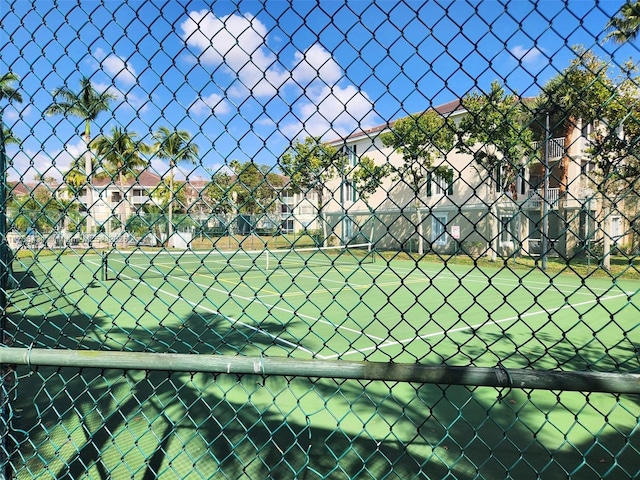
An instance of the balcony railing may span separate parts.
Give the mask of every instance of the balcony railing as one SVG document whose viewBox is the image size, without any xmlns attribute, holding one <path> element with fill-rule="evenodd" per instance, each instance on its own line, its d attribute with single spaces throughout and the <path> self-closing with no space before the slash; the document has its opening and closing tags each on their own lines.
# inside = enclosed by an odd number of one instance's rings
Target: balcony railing
<svg viewBox="0 0 640 480">
<path fill-rule="evenodd" d="M 541 207 L 544 200 L 544 193 L 542 189 L 538 189 L 530 192 L 529 198 L 527 200 L 529 208 L 537 208 Z M 559 188 L 548 188 L 546 197 L 549 207 L 554 209 L 557 205 L 559 198 Z"/>
<path fill-rule="evenodd" d="M 563 157 L 565 153 L 564 142 L 564 138 L 550 138 L 548 146 L 549 150 L 548 160 L 557 160 Z M 540 159 L 543 160 L 545 141 L 542 141 L 537 141 L 533 143 L 535 150 L 540 152 Z"/>
<path fill-rule="evenodd" d="M 130 197 L 129 198 L 131 203 L 136 205 L 141 204 L 143 204 L 149 201 L 150 197 L 147 195 L 135 195 Z"/>
</svg>

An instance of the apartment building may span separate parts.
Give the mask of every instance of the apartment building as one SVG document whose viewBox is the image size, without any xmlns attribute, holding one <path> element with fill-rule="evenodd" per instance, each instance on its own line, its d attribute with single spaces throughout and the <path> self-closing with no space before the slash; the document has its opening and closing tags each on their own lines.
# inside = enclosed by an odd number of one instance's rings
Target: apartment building
<svg viewBox="0 0 640 480">
<path fill-rule="evenodd" d="M 358 236 L 373 242 L 381 249 L 416 251 L 418 233 L 417 218 L 422 218 L 424 252 L 449 254 L 461 251 L 476 255 L 507 256 L 515 253 L 537 255 L 544 249 L 546 254 L 570 257 L 579 253 L 604 235 L 603 228 L 608 224 L 607 233 L 615 244 L 624 243 L 630 234 L 629 215 L 625 214 L 624 205 L 616 205 L 604 222 L 598 222 L 602 206 L 593 183 L 593 166 L 587 153 L 592 126 L 577 124 L 570 138 L 565 139 L 564 132 L 548 133 L 538 131 L 539 141 L 535 143 L 537 154 L 523 159 L 514 185 L 504 191 L 499 171 L 488 172 L 475 161 L 472 155 L 457 152 L 455 148 L 434 161 L 433 167 L 445 167 L 450 174 L 443 178 L 426 171 L 424 184 L 419 194 L 419 207 L 421 215 L 417 215 L 414 193 L 408 181 L 391 174 L 366 201 L 361 198 L 348 178 L 337 178 L 327 187 L 334 195 L 327 205 L 327 215 L 335 233 L 345 242 L 356 241 Z M 402 165 L 403 160 L 400 154 L 383 145 L 380 135 L 389 130 L 392 124 L 385 124 L 330 142 L 334 147 L 343 149 L 349 157 L 349 164 L 356 165 L 358 157 L 367 156 L 377 164 Z M 434 108 L 457 123 L 467 113 L 458 100 Z M 569 159 L 566 188 L 562 188 L 561 159 L 566 155 Z"/>
</svg>

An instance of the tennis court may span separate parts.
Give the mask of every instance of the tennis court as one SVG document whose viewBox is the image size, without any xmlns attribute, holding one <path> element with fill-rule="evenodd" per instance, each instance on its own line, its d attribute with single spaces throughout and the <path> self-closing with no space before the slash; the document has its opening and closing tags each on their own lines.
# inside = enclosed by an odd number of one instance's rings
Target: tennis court
<svg viewBox="0 0 640 480">
<path fill-rule="evenodd" d="M 108 323 L 92 341 L 114 349 L 126 344 L 134 351 L 132 339 L 139 330 L 153 334 L 150 342 L 165 335 L 164 331 L 191 330 L 203 347 L 222 354 L 227 348 L 245 354 L 283 355 L 304 358 L 421 362 L 460 361 L 467 365 L 471 358 L 476 366 L 494 366 L 500 362 L 511 368 L 523 368 L 536 363 L 536 368 L 561 368 L 554 352 L 569 345 L 576 350 L 600 342 L 609 357 L 623 358 L 614 351 L 632 346 L 612 339 L 632 339 L 621 331 L 627 317 L 630 324 L 637 314 L 637 283 L 598 278 L 584 280 L 568 274 L 551 279 L 541 272 L 522 270 L 487 271 L 464 266 L 421 263 L 375 259 L 367 244 L 352 249 L 328 248 L 230 253 L 221 258 L 219 252 L 131 253 L 113 252 L 99 255 L 43 257 L 36 264 L 88 318 L 103 317 Z M 239 333 L 244 340 L 235 345 L 224 341 L 230 332 Z M 202 321 L 203 332 L 192 328 L 184 320 L 195 317 Z M 143 346 L 154 351 L 167 351 L 146 342 Z M 486 352 L 487 338 L 493 338 L 491 353 Z M 614 312 L 618 321 L 613 325 L 609 320 Z M 176 345 L 171 351 L 185 351 Z"/>
<path fill-rule="evenodd" d="M 638 371 L 638 282 L 562 275 L 551 278 L 538 271 L 475 268 L 451 262 L 445 265 L 402 260 L 386 261 L 364 246 L 354 251 L 321 249 L 275 254 L 248 255 L 204 261 L 212 252 L 159 254 L 117 252 L 37 257 L 32 264 L 24 260 L 14 267 L 23 287 L 13 292 L 11 316 L 18 346 L 311 358 L 538 369 Z M 634 448 L 637 398 L 592 393 L 586 408 L 583 393 L 510 390 L 496 394 L 496 389 L 253 376 L 231 377 L 183 373 L 96 371 L 83 380 L 77 370 L 39 369 L 49 374 L 46 391 L 36 378 L 31 384 L 28 368 L 21 367 L 20 396 L 21 428 L 36 452 L 23 471 L 36 478 L 57 467 L 74 475 L 94 469 L 130 475 L 135 464 L 141 479 L 151 466 L 156 474 L 201 478 L 235 469 L 253 477 L 280 471 L 283 477 L 304 472 L 308 477 L 331 476 L 331 468 L 345 469 L 357 477 L 359 465 L 378 478 L 391 470 L 398 478 L 416 475 L 428 466 L 430 474 L 479 470 L 497 475 L 538 472 L 560 475 L 565 468 L 587 469 L 583 478 L 596 478 L 613 467 L 608 451 L 634 465 L 638 455 Z"/>
</svg>

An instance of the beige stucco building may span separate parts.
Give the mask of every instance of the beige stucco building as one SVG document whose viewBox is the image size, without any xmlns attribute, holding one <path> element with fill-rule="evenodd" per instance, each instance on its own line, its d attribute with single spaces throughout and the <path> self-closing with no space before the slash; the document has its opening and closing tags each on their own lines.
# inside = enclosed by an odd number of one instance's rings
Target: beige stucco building
<svg viewBox="0 0 640 480">
<path fill-rule="evenodd" d="M 463 252 L 475 255 L 507 256 L 515 253 L 538 255 L 546 245 L 545 252 L 551 255 L 574 256 L 607 233 L 614 244 L 623 244 L 630 235 L 631 217 L 622 204 L 599 222 L 601 203 L 593 183 L 593 166 L 587 154 L 591 126 L 577 123 L 570 138 L 565 139 L 562 133 L 545 135 L 545 131 L 539 132 L 538 154 L 531 158 L 524 158 L 514 184 L 508 191 L 501 191 L 498 173 L 485 170 L 469 154 L 459 153 L 455 148 L 434 161 L 433 167 L 445 166 L 450 172 L 451 180 L 427 174 L 419 195 L 419 207 L 422 220 L 424 252 L 449 253 Z M 418 232 L 416 223 L 418 216 L 412 188 L 402 178 L 389 174 L 374 194 L 365 200 L 360 197 L 348 178 L 336 178 L 328 187 L 334 196 L 327 206 L 327 216 L 335 234 L 344 242 L 372 241 L 380 249 L 416 251 Z M 367 156 L 378 165 L 386 163 L 399 167 L 404 162 L 400 154 L 382 144 L 380 135 L 391 128 L 391 123 L 355 133 L 347 138 L 330 142 L 334 147 L 345 149 L 351 165 L 356 165 L 359 158 Z M 457 123 L 467 113 L 458 100 L 434 108 Z M 568 159 L 566 190 L 561 188 L 561 158 L 566 155 Z M 549 154 L 545 161 L 545 143 Z M 545 189 L 545 169 L 548 182 Z"/>
</svg>

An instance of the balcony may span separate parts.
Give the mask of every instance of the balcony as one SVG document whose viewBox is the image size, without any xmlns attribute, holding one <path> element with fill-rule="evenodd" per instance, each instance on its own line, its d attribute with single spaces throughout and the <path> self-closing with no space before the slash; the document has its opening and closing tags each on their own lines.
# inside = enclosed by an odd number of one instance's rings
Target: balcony
<svg viewBox="0 0 640 480">
<path fill-rule="evenodd" d="M 527 199 L 526 203 L 528 207 L 534 209 L 542 207 L 544 200 L 544 193 L 542 189 L 537 189 L 530 192 L 529 196 Z M 548 207 L 552 209 L 557 207 L 558 202 L 559 198 L 559 188 L 547 188 L 547 197 Z"/>
<path fill-rule="evenodd" d="M 148 195 L 134 195 L 129 198 L 129 199 L 131 203 L 135 205 L 139 205 L 144 204 L 148 202 L 150 198 Z"/>
<path fill-rule="evenodd" d="M 565 152 L 564 143 L 564 138 L 550 138 L 549 141 L 549 152 L 548 159 L 551 161 L 555 161 L 560 159 L 564 156 Z M 535 150 L 540 152 L 540 160 L 542 161 L 544 157 L 544 148 L 545 140 L 533 142 L 534 148 Z"/>
</svg>

